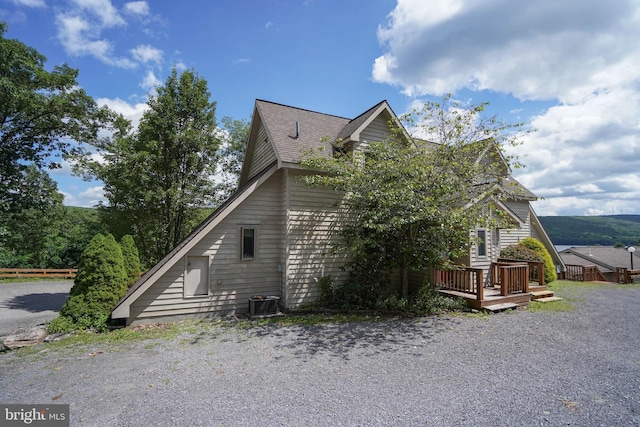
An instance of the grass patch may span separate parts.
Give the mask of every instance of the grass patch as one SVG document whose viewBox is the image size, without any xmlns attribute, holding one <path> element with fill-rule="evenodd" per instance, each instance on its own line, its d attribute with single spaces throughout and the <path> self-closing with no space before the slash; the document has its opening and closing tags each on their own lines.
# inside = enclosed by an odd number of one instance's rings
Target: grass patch
<svg viewBox="0 0 640 427">
<path fill-rule="evenodd" d="M 558 280 L 547 285 L 548 289 L 554 291 L 555 295 L 563 300 L 544 303 L 533 301 L 529 304 L 528 310 L 534 312 L 567 312 L 575 309 L 575 303 L 582 302 L 586 300 L 585 292 L 609 289 L 635 289 L 640 288 L 640 284 L 624 284 L 593 282 L 583 282 L 562 280 Z"/>
<path fill-rule="evenodd" d="M 564 298 L 563 300 L 547 302 L 540 302 L 532 301 L 527 308 L 528 311 L 535 312 L 564 312 L 573 311 L 576 307 Z"/>
</svg>

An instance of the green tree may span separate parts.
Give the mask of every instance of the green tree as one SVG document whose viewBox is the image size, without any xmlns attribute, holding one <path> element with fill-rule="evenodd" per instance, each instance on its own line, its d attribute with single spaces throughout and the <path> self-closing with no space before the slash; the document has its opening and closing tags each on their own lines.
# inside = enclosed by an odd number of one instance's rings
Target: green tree
<svg viewBox="0 0 640 427">
<path fill-rule="evenodd" d="M 347 154 L 334 156 L 313 153 L 302 163 L 321 172 L 306 178 L 309 185 L 325 185 L 344 193 L 342 201 L 350 219 L 341 228 L 341 234 L 336 242 L 336 249 L 351 254 L 350 266 L 357 280 L 374 284 L 387 281 L 392 271 L 399 268 L 402 276 L 401 296 L 407 298 L 409 290 L 409 272 L 435 266 L 441 266 L 467 253 L 471 241 L 470 230 L 480 225 L 492 227 L 502 223 L 502 215 L 493 202 L 507 196 L 500 184 L 509 164 L 517 165 L 516 159 L 504 156 L 502 150 L 505 145 L 517 144 L 519 125 L 507 125 L 494 117 L 484 118 L 481 114 L 487 104 L 466 107 L 446 96 L 442 103 L 428 102 L 420 109 L 402 118 L 403 126 L 399 123 L 390 123 L 391 135 L 387 141 L 373 142 L 355 150 L 340 141 L 334 141 L 335 152 Z M 421 139 L 409 137 L 407 130 L 417 135 Z"/>
<path fill-rule="evenodd" d="M 56 226 L 57 232 L 50 240 L 52 246 L 56 246 L 58 264 L 52 263 L 47 267 L 53 268 L 57 267 L 64 268 L 78 267 L 82 253 L 96 233 L 106 234 L 107 230 L 105 226 L 100 220 L 97 209 L 90 208 L 70 207 L 64 207 L 63 213 Z"/>
<path fill-rule="evenodd" d="M 211 102 L 206 80 L 200 77 L 193 71 L 185 71 L 179 75 L 175 67 L 163 86 L 158 87 L 156 95 L 149 100 L 149 108 L 144 114 L 136 133 L 131 133 L 130 124 L 121 119 L 116 122 L 116 131 L 113 138 L 95 145 L 98 152 L 102 154 L 104 162 L 93 162 L 86 157 L 79 167 L 83 172 L 104 182 L 104 192 L 109 204 L 100 207 L 112 232 L 119 236 L 130 234 L 135 237 L 143 264 L 148 265 L 153 264 L 178 244 L 206 213 L 202 208 L 216 206 L 216 183 L 212 178 L 216 172 L 220 143 L 215 116 L 215 102 Z"/>
<path fill-rule="evenodd" d="M 109 123 L 113 114 L 106 108 L 99 108 L 93 99 L 80 88 L 76 80 L 78 71 L 65 65 L 57 66 L 50 72 L 45 69 L 46 58 L 35 49 L 16 40 L 3 37 L 7 29 L 6 23 L 0 22 L 0 212 L 10 208 L 9 204 L 18 196 L 23 194 L 20 190 L 20 183 L 28 166 L 56 168 L 60 166 L 55 156 L 65 155 L 82 150 L 77 143 L 97 141 L 99 129 Z"/>
<path fill-rule="evenodd" d="M 83 253 L 75 280 L 68 299 L 61 309 L 60 316 L 49 325 L 49 332 L 57 332 L 67 330 L 95 328 L 101 330 L 105 329 L 111 312 L 120 298 L 126 293 L 128 280 L 123 257 L 120 246 L 112 235 L 97 234 L 91 241 Z"/>
<path fill-rule="evenodd" d="M 6 197 L 9 202 L 0 218 L 0 267 L 11 268 L 44 268 L 57 266 L 59 259 L 59 254 L 56 247 L 56 239 L 59 232 L 58 226 L 64 210 L 62 205 L 63 197 L 57 190 L 57 184 L 44 172 L 33 165 L 29 165 L 22 168 L 18 176 L 14 177 L 13 191 Z"/>
<path fill-rule="evenodd" d="M 128 285 L 129 287 L 135 283 L 140 277 L 141 267 L 138 250 L 132 236 L 127 234 L 121 238 L 120 243 L 125 265 L 125 269 L 128 277 Z"/>
<path fill-rule="evenodd" d="M 222 121 L 224 128 L 224 133 L 223 142 L 220 150 L 221 158 L 220 169 L 221 181 L 219 188 L 220 200 L 225 200 L 233 194 L 238 189 L 238 183 L 244 158 L 245 150 L 250 128 L 250 123 L 246 120 L 235 120 L 230 117 L 224 117 Z"/>
</svg>

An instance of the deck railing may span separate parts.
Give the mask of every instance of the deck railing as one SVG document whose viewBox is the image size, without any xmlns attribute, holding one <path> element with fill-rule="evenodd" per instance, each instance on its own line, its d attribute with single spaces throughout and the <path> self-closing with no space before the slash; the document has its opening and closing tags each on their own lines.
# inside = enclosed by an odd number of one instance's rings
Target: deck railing
<svg viewBox="0 0 640 427">
<path fill-rule="evenodd" d="M 476 296 L 476 299 L 480 301 L 484 299 L 484 293 L 483 270 L 481 269 L 460 267 L 452 270 L 442 270 L 436 269 L 434 272 L 434 281 L 435 285 L 444 289 L 472 294 Z"/>
<path fill-rule="evenodd" d="M 617 283 L 621 283 L 626 284 L 634 283 L 634 280 L 640 277 L 640 270 L 631 270 L 625 267 L 617 267 L 616 269 Z"/>
<path fill-rule="evenodd" d="M 529 281 L 538 283 L 539 286 L 545 286 L 545 275 L 544 264 L 543 262 L 535 261 L 514 260 L 510 259 L 499 258 L 497 263 L 503 263 L 507 265 L 517 263 L 527 263 L 529 267 Z M 493 271 L 493 264 L 496 263 L 492 263 L 492 273 Z"/>
<path fill-rule="evenodd" d="M 70 279 L 75 277 L 77 273 L 77 269 L 38 269 L 34 268 L 28 269 L 16 269 L 2 268 L 0 271 L 0 279 L 5 278 L 61 278 Z"/>
<path fill-rule="evenodd" d="M 566 264 L 565 279 L 575 281 L 606 281 L 605 277 L 602 274 L 598 268 L 594 265 L 578 265 Z"/>
<path fill-rule="evenodd" d="M 504 296 L 515 293 L 529 293 L 529 265 L 525 263 L 517 264 L 497 265 L 497 276 L 499 280 L 501 291 L 501 295 Z"/>
</svg>

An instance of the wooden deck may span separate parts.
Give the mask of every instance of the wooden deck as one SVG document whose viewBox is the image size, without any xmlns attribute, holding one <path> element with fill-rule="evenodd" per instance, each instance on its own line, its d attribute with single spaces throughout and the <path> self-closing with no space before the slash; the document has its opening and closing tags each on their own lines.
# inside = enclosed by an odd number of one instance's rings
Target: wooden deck
<svg viewBox="0 0 640 427">
<path fill-rule="evenodd" d="M 488 287 L 484 287 L 483 270 L 462 267 L 444 271 L 434 270 L 434 283 L 441 288 L 440 292 L 444 294 L 464 298 L 470 308 L 494 311 L 500 311 L 527 305 L 533 300 L 544 302 L 555 301 L 561 299 L 554 296 L 554 292 L 547 289 L 544 280 L 544 267 L 541 262 L 502 260 L 492 263 L 489 273 Z"/>
<path fill-rule="evenodd" d="M 499 287 L 490 287 L 484 289 L 484 296 L 482 300 L 478 300 L 475 294 L 468 293 L 457 291 L 442 289 L 438 291 L 446 295 L 461 297 L 465 299 L 469 307 L 480 310 L 499 311 L 507 309 L 527 306 L 532 300 L 540 300 L 543 302 L 552 301 L 546 298 L 554 298 L 551 300 L 558 300 L 559 298 L 554 296 L 554 292 L 547 289 L 546 286 L 539 286 L 533 283 L 529 288 L 529 292 L 521 292 L 503 296 Z"/>
</svg>

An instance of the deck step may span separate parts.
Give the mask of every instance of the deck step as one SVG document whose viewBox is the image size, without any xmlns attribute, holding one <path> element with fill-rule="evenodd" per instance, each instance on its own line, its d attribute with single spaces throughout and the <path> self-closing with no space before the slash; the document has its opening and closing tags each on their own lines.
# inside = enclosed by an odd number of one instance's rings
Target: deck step
<svg viewBox="0 0 640 427">
<path fill-rule="evenodd" d="M 549 290 L 543 290 L 541 291 L 537 291 L 531 292 L 532 298 L 533 300 L 537 300 L 543 298 L 552 297 L 554 296 L 554 292 Z"/>
<path fill-rule="evenodd" d="M 549 297 L 543 297 L 535 299 L 533 300 L 536 302 L 544 302 L 542 303 L 548 302 L 559 301 L 563 299 L 560 297 L 555 296 L 551 296 Z"/>
<path fill-rule="evenodd" d="M 496 304 L 488 305 L 481 308 L 494 312 L 503 311 L 510 309 L 518 308 L 518 304 L 512 303 L 500 303 Z"/>
</svg>

